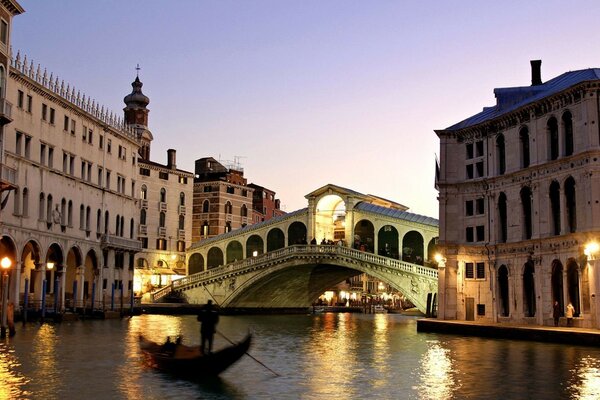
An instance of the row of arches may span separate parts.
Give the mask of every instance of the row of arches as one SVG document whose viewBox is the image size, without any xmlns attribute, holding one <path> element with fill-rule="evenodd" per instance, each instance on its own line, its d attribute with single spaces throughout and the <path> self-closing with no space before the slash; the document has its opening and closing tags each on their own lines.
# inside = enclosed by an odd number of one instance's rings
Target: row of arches
<svg viewBox="0 0 600 400">
<path fill-rule="evenodd" d="M 567 110 L 562 115 L 560 124 L 555 116 L 551 116 L 547 121 L 546 125 L 547 145 L 547 160 L 549 161 L 558 159 L 561 153 L 562 147 L 562 155 L 566 157 L 572 155 L 574 151 L 573 120 L 571 112 Z M 521 168 L 527 168 L 530 164 L 530 136 L 528 126 L 522 126 L 519 131 L 519 142 L 520 164 Z M 503 175 L 506 171 L 506 140 L 504 134 L 499 134 L 496 139 L 497 175 Z"/>
<path fill-rule="evenodd" d="M 233 214 L 233 206 L 231 202 L 227 201 L 224 205 L 224 213 L 229 215 Z M 210 201 L 207 199 L 203 201 L 202 208 L 202 213 L 209 213 L 210 211 Z M 243 217 L 248 217 L 248 208 L 244 203 L 240 208 L 240 216 Z"/>
<path fill-rule="evenodd" d="M 560 183 L 555 180 L 550 184 L 548 196 L 550 201 L 549 210 L 550 219 L 551 235 L 560 235 L 563 231 L 562 227 L 564 222 L 566 225 L 564 230 L 569 233 L 576 232 L 577 228 L 576 193 L 576 183 L 574 178 L 570 176 L 564 181 L 564 196 L 561 200 L 561 192 Z M 534 203 L 533 192 L 529 186 L 525 186 L 520 190 L 519 194 L 521 205 L 521 214 L 522 220 L 520 225 L 522 230 L 521 239 L 527 240 L 532 238 L 533 234 L 533 205 Z M 499 224 L 499 241 L 505 243 L 508 239 L 508 200 L 505 193 L 501 192 L 498 197 L 498 203 L 497 208 Z M 563 222 L 563 209 L 566 214 Z"/>
<path fill-rule="evenodd" d="M 159 227 L 161 228 L 165 228 L 166 226 L 166 212 L 162 211 L 159 214 Z M 143 208 L 142 208 L 140 212 L 140 224 L 142 225 L 146 225 L 147 223 L 147 210 Z M 185 216 L 181 213 L 178 218 L 178 229 L 181 230 L 185 229 Z"/>
<path fill-rule="evenodd" d="M 159 192 L 159 201 L 163 203 L 167 203 L 167 192 L 165 188 L 161 188 Z M 140 191 L 140 198 L 143 200 L 148 200 L 148 189 L 146 185 L 142 185 Z M 184 192 L 180 192 L 179 197 L 179 205 L 181 206 L 185 206 L 186 198 L 186 197 Z"/>
<path fill-rule="evenodd" d="M 571 303 L 575 310 L 574 316 L 579 316 L 582 311 L 582 301 L 581 292 L 589 290 L 587 287 L 587 280 L 581 279 L 585 274 L 574 259 L 568 259 L 566 270 L 560 260 L 554 259 L 551 266 L 550 284 L 551 288 L 552 304 L 557 301 L 563 316 L 566 304 Z M 536 317 L 536 292 L 542 292 L 535 286 L 535 268 L 532 262 L 528 262 L 523 265 L 521 280 L 522 278 L 522 312 L 525 317 Z M 505 317 L 509 317 L 514 310 L 511 307 L 511 276 L 509 269 L 506 265 L 501 265 L 498 269 L 498 283 L 499 315 Z M 584 295 L 583 300 L 588 299 Z"/>
<path fill-rule="evenodd" d="M 245 244 L 245 253 L 243 244 L 237 240 L 230 240 L 224 250 L 216 245 L 210 248 L 206 254 L 206 259 L 201 253 L 195 253 L 191 255 L 188 263 L 190 275 L 196 273 L 219 266 L 279 249 L 296 244 L 307 244 L 307 228 L 305 224 L 299 221 L 295 221 L 287 228 L 287 235 L 279 228 L 274 228 L 268 231 L 265 241 L 259 234 L 254 234 L 248 237 Z M 360 220 L 355 226 L 352 247 L 368 252 L 417 264 L 423 265 L 425 261 L 424 250 L 424 240 L 422 235 L 416 231 L 407 232 L 400 241 L 398 230 L 393 225 L 384 225 L 377 233 L 377 249 L 375 249 L 375 229 L 373 223 L 368 220 Z M 432 259 L 435 252 L 435 238 L 429 242 L 427 249 L 427 259 Z"/>
</svg>

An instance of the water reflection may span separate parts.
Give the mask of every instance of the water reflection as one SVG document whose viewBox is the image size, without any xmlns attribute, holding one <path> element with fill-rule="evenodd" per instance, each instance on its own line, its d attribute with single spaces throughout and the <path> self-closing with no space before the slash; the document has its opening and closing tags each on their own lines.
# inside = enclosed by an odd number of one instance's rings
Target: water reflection
<svg viewBox="0 0 600 400">
<path fill-rule="evenodd" d="M 584 400 L 600 399 L 600 361 L 599 359 L 587 356 L 580 360 L 572 371 L 573 378 L 570 383 L 569 388 L 572 393 L 572 398 Z"/>
<path fill-rule="evenodd" d="M 0 399 L 25 398 L 31 394 L 21 388 L 29 381 L 25 376 L 18 372 L 20 364 L 13 348 L 7 343 L 0 343 Z"/>
<path fill-rule="evenodd" d="M 427 342 L 428 348 L 421 358 L 420 369 L 420 383 L 416 388 L 420 399 L 447 399 L 452 398 L 454 393 L 458 386 L 453 371 L 453 362 L 450 356 L 450 350 L 442 346 L 438 340 L 432 340 Z"/>
<path fill-rule="evenodd" d="M 373 382 L 373 387 L 380 387 L 384 385 L 389 384 L 387 375 L 389 367 L 390 349 L 388 343 L 389 334 L 388 329 L 389 317 L 385 314 L 375 314 L 373 322 L 373 362 L 377 373 Z"/>
</svg>

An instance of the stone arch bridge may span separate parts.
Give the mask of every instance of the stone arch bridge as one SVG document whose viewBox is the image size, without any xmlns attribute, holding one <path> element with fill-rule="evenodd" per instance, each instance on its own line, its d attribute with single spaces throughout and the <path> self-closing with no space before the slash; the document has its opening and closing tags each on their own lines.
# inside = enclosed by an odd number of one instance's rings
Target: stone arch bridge
<svg viewBox="0 0 600 400">
<path fill-rule="evenodd" d="M 190 303 L 202 304 L 211 299 L 224 308 L 294 308 L 309 307 L 320 294 L 341 281 L 361 273 L 366 273 L 388 284 L 405 295 L 420 311 L 427 312 L 427 295 L 437 293 L 437 269 L 406 262 L 338 245 L 293 245 L 188 276 L 176 281 L 153 294 L 153 301 L 157 301 L 174 291 L 183 293 Z"/>
<path fill-rule="evenodd" d="M 213 297 L 223 307 L 273 308 L 310 306 L 323 292 L 353 276 L 365 273 L 387 284 L 401 292 L 422 311 L 426 310 L 427 293 L 437 293 L 437 269 L 433 260 L 438 234 L 438 223 L 436 219 L 408 212 L 406 206 L 372 195 L 365 195 L 349 189 L 329 184 L 306 195 L 308 207 L 291 213 L 194 243 L 187 251 L 188 276 L 153 294 L 154 301 L 173 291 L 183 292 L 190 303 L 202 303 Z"/>
</svg>

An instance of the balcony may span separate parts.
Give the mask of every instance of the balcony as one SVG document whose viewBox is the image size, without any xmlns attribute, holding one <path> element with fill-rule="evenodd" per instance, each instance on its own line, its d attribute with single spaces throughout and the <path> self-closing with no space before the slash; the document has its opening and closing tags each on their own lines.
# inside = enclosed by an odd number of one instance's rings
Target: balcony
<svg viewBox="0 0 600 400">
<path fill-rule="evenodd" d="M 141 198 L 140 203 L 141 208 L 143 208 L 147 209 L 148 207 L 148 200 L 144 199 L 142 199 Z"/>
<path fill-rule="evenodd" d="M 16 184 L 16 177 L 17 171 L 14 169 L 0 163 L 0 191 L 11 190 L 16 189 L 17 185 Z"/>
<path fill-rule="evenodd" d="M 180 205 L 179 208 L 179 214 L 181 215 L 185 215 L 186 213 L 186 206 L 182 205 Z"/>
<path fill-rule="evenodd" d="M 12 122 L 12 104 L 4 98 L 0 98 L 0 125 L 5 125 L 11 122 Z"/>
<path fill-rule="evenodd" d="M 167 210 L 167 203 L 165 202 L 159 202 L 159 212 L 166 212 Z"/>
<path fill-rule="evenodd" d="M 142 249 L 142 245 L 141 241 L 134 239 L 130 239 L 113 235 L 107 234 L 101 235 L 101 248 L 111 248 L 123 250 L 134 251 L 139 251 Z"/>
<path fill-rule="evenodd" d="M 166 235 L 166 228 L 162 227 L 159 227 L 158 230 L 158 236 L 161 237 L 165 237 Z"/>
<path fill-rule="evenodd" d="M 138 230 L 140 235 L 147 235 L 147 225 L 139 225 L 139 230 Z"/>
<path fill-rule="evenodd" d="M 185 230 L 183 229 L 179 229 L 178 232 L 178 239 L 181 240 L 185 240 Z"/>
</svg>

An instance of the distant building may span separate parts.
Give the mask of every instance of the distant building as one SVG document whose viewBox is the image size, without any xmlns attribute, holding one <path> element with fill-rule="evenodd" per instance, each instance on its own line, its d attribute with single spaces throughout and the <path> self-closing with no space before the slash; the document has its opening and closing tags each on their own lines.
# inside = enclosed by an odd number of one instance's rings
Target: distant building
<svg viewBox="0 0 600 400">
<path fill-rule="evenodd" d="M 570 302 L 575 307 L 575 326 L 600 328 L 600 306 L 597 302 L 600 286 L 597 272 L 597 246 L 591 245 L 600 239 L 600 143 L 599 122 L 600 68 L 567 72 L 544 83 L 541 79 L 540 61 L 532 61 L 532 86 L 495 89 L 496 105 L 450 127 L 436 132 L 440 139 L 440 168 L 438 180 L 440 213 L 440 247 L 445 261 L 439 264 L 439 318 L 544 325 L 553 325 L 553 305 L 556 301 L 562 315 Z"/>
<path fill-rule="evenodd" d="M 212 157 L 207 157 L 196 160 L 195 165 L 195 173 L 193 195 L 194 208 L 193 213 L 192 240 L 194 242 L 238 229 L 252 223 L 252 203 L 253 189 L 247 185 L 247 181 L 244 177 L 242 168 L 230 168 L 226 167 Z"/>
<path fill-rule="evenodd" d="M 247 186 L 254 189 L 252 202 L 253 214 L 253 223 L 266 221 L 274 217 L 282 216 L 287 213 L 280 209 L 280 200 L 275 198 L 275 192 L 271 190 L 253 183 L 252 183 Z"/>
</svg>

